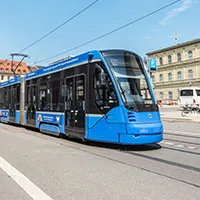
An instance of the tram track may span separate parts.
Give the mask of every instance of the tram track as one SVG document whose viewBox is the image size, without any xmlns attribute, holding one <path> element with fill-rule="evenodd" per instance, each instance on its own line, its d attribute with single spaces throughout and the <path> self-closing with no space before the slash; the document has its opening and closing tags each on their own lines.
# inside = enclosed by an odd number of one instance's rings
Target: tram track
<svg viewBox="0 0 200 200">
<path fill-rule="evenodd" d="M 146 155 L 133 152 L 126 152 L 133 155 L 134 155 L 138 157 L 140 157 L 151 160 L 155 161 L 169 165 L 174 166 L 185 169 L 190 170 L 196 172 L 200 172 L 200 168 L 198 168 L 188 165 L 183 164 L 176 162 L 171 161 L 159 158 Z"/>
<path fill-rule="evenodd" d="M 118 159 L 107 155 L 92 151 L 85 149 L 85 145 L 81 142 L 73 139 L 68 140 L 61 138 L 54 137 L 42 134 L 36 134 L 31 132 L 33 131 L 28 131 L 28 134 L 46 140 L 52 141 L 58 144 L 59 145 L 63 146 L 93 155 L 118 163 L 131 167 L 155 174 L 166 178 L 190 185 L 195 187 L 200 188 L 200 184 L 193 183 L 185 180 L 180 179 L 182 178 L 177 178 L 171 175 L 168 175 L 164 173 L 154 170 L 148 168 L 148 166 L 139 166 L 136 164 L 125 161 L 122 159 Z M 160 149 L 155 145 L 143 145 L 146 147 L 131 147 L 131 150 L 128 146 L 127 150 L 125 146 L 117 145 L 109 145 L 109 144 L 90 142 L 92 143 L 88 146 L 107 149 L 113 150 L 117 152 L 119 152 L 141 158 L 154 161 L 162 164 L 187 170 L 199 173 L 200 172 L 200 168 L 195 167 L 188 165 L 183 164 L 176 162 L 171 161 L 146 155 L 140 153 L 134 152 L 132 151 L 138 151 L 140 152 L 148 150 Z M 165 149 L 182 152 L 184 153 L 188 153 L 196 155 L 199 155 L 199 153 L 183 150 L 167 147 L 163 147 L 161 148 Z M 66 141 L 73 142 L 77 142 L 77 144 L 82 145 L 77 147 L 77 146 L 72 145 L 75 143 L 69 144 L 67 144 Z M 144 150 L 142 149 L 145 148 Z"/>
<path fill-rule="evenodd" d="M 192 136 L 180 134 L 170 133 L 166 132 L 168 133 L 164 133 L 164 135 L 169 135 L 181 137 L 184 137 L 196 139 L 200 139 L 200 137 L 196 136 Z"/>
<path fill-rule="evenodd" d="M 193 145 L 198 145 L 196 146 L 200 147 L 200 143 L 189 142 L 180 140 L 172 139 L 164 138 L 164 141 L 171 141 L 175 142 L 188 144 Z"/>
<path fill-rule="evenodd" d="M 174 151 L 178 151 L 179 152 L 191 154 L 200 156 L 200 153 L 196 152 L 194 152 L 186 150 L 179 149 L 170 147 L 162 146 L 162 149 L 166 149 Z"/>
</svg>

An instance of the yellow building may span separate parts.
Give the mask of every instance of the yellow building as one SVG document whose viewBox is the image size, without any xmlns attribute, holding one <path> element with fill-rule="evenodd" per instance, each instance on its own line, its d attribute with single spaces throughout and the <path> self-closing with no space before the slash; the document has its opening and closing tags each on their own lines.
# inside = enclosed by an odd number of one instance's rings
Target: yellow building
<svg viewBox="0 0 200 200">
<path fill-rule="evenodd" d="M 154 86 L 154 90 L 157 100 L 161 100 L 165 103 L 169 102 L 168 100 L 177 101 L 178 97 L 178 92 L 180 88 L 187 87 L 200 87 L 200 39 L 196 39 L 191 41 L 190 41 L 165 48 L 147 53 L 148 58 L 156 58 L 158 68 L 157 72 L 151 72 L 150 74 L 152 82 Z"/>
</svg>

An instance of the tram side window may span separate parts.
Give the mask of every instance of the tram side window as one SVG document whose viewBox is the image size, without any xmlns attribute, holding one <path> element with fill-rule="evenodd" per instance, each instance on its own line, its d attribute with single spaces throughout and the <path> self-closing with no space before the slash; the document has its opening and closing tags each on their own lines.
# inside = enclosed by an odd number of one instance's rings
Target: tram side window
<svg viewBox="0 0 200 200">
<path fill-rule="evenodd" d="M 3 89 L 0 89 L 0 108 L 3 108 L 4 100 L 4 94 Z"/>
<path fill-rule="evenodd" d="M 19 110 L 20 108 L 20 86 L 17 86 L 17 95 L 16 99 L 17 97 L 17 102 L 16 109 Z"/>
<path fill-rule="evenodd" d="M 27 89 L 27 101 L 28 111 L 35 113 L 36 109 L 36 86 L 34 85 L 30 86 L 28 86 Z"/>
<path fill-rule="evenodd" d="M 7 88 L 2 88 L 0 91 L 0 108 L 3 109 L 8 109 L 9 107 L 9 89 Z"/>
<path fill-rule="evenodd" d="M 16 109 L 16 105 L 15 107 L 16 101 L 16 89 L 15 85 L 12 89 L 11 87 L 11 107 L 12 109 Z"/>
<path fill-rule="evenodd" d="M 42 111 L 48 111 L 48 106 L 47 91 L 47 83 L 42 83 L 39 88 L 39 110 Z"/>
<path fill-rule="evenodd" d="M 61 111 L 63 108 L 63 103 L 61 103 L 61 93 L 60 80 L 56 80 L 54 81 L 53 81 L 49 84 L 51 85 L 50 89 L 51 87 L 50 92 L 50 111 Z"/>
<path fill-rule="evenodd" d="M 104 72 L 104 70 L 98 65 L 96 65 L 95 70 L 95 72 L 93 76 L 94 90 L 95 101 L 96 105 L 101 109 L 99 110 L 108 110 L 114 107 L 118 104 L 118 102 L 115 90 L 112 82 L 108 74 Z"/>
<path fill-rule="evenodd" d="M 5 90 L 4 89 L 0 89 L 0 108 L 3 109 L 4 108 L 5 100 Z"/>
</svg>

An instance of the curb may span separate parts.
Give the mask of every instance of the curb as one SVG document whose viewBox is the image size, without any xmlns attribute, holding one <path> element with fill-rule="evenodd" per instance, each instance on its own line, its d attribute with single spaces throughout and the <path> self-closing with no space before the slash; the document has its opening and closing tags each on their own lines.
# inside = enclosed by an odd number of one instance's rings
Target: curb
<svg viewBox="0 0 200 200">
<path fill-rule="evenodd" d="M 170 123 L 177 122 L 192 123 L 196 124 L 200 124 L 200 121 L 196 121 L 191 119 L 182 119 L 176 118 L 178 119 L 174 118 L 169 118 L 161 117 L 161 120 L 164 122 L 172 122 Z"/>
</svg>

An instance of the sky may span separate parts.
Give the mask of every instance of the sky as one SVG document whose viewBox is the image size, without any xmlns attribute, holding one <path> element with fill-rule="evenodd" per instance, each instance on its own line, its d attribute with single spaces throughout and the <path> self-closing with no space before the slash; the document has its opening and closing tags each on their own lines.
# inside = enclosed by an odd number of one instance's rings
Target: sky
<svg viewBox="0 0 200 200">
<path fill-rule="evenodd" d="M 147 52 L 195 39 L 200 37 L 200 0 L 183 0 L 176 4 L 149 17 L 131 25 L 110 35 L 95 41 L 89 44 L 59 56 L 52 59 L 46 59 L 52 56 L 73 48 L 115 29 L 139 18 L 175 0 L 150 0 L 152 1 L 142 0 L 138 1 L 134 0 L 101 0 L 78 16 L 41 41 L 22 52 L 30 57 L 25 59 L 28 65 L 41 65 L 45 66 L 57 59 L 70 55 L 77 55 L 91 50 L 116 49 L 124 49 L 132 51 L 138 54 L 143 58 Z M 93 2 L 95 0 L 75 0 L 71 1 L 67 0 L 12 0 L 8 1 L 1 0 L 0 25 L 0 59 L 12 59 L 8 54 L 17 53 L 58 26 Z M 178 35 L 178 41 L 175 40 L 175 35 Z M 21 57 L 15 57 L 16 62 Z M 39 62 L 45 59 L 47 61 Z"/>
</svg>

